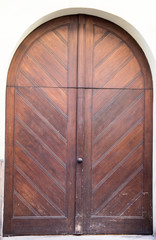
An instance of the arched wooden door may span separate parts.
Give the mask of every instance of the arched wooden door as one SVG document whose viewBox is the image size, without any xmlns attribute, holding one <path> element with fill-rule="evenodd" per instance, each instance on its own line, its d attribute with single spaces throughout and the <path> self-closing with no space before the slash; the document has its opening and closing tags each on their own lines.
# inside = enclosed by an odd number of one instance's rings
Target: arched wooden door
<svg viewBox="0 0 156 240">
<path fill-rule="evenodd" d="M 18 49 L 13 59 L 9 70 L 7 88 L 6 129 L 5 199 L 4 212 L 4 235 L 35 234 L 152 234 L 152 200 L 151 196 L 152 168 L 152 84 L 150 72 L 145 56 L 134 40 L 124 31 L 117 26 L 107 21 L 91 16 L 80 15 L 58 18 L 43 25 L 31 33 L 23 42 Z"/>
</svg>

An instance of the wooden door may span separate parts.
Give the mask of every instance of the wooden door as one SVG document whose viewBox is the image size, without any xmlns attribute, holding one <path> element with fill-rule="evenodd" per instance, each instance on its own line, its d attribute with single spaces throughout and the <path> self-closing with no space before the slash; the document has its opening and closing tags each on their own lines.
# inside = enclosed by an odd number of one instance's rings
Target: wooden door
<svg viewBox="0 0 156 240">
<path fill-rule="evenodd" d="M 9 82 L 7 88 L 7 125 L 6 142 L 7 140 L 6 153 L 5 210 L 4 229 L 5 234 L 21 235 L 22 234 L 55 234 L 68 233 L 72 234 L 74 230 L 75 173 L 76 129 L 76 90 L 68 87 L 76 85 L 77 59 L 77 25 L 74 17 L 65 17 L 48 23 L 40 27 L 29 36 L 19 48 L 13 60 L 9 73 Z"/>
<path fill-rule="evenodd" d="M 4 220 L 4 235 L 36 234 L 125 234 L 152 234 L 151 176 L 152 168 L 151 162 L 152 148 L 152 85 L 150 71 L 144 55 L 133 39 L 124 31 L 110 22 L 98 18 L 82 15 L 59 18 L 49 22 L 38 28 L 27 37 L 16 52 L 10 67 L 8 76 L 7 93 L 6 132 L 5 199 Z M 82 162 L 76 159 L 82 158 Z"/>
<path fill-rule="evenodd" d="M 81 64 L 86 66 L 84 77 L 84 81 L 81 86 L 84 87 L 84 131 L 85 138 L 84 151 L 83 179 L 82 181 L 84 189 L 83 194 L 83 224 L 82 222 L 83 233 L 96 234 L 102 233 L 109 234 L 148 234 L 152 233 L 152 204 L 151 199 L 152 185 L 151 181 L 152 157 L 152 88 L 151 77 L 148 65 L 142 52 L 131 37 L 112 23 L 96 18 L 88 17 L 85 20 L 85 27 L 82 33 L 86 41 L 84 52 L 85 60 Z"/>
</svg>

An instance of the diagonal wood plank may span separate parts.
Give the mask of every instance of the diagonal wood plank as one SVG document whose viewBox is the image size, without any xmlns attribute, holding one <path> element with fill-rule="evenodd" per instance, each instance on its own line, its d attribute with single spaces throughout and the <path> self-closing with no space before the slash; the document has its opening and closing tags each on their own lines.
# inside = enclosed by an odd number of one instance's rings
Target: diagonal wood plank
<svg viewBox="0 0 156 240">
<path fill-rule="evenodd" d="M 37 211 L 38 211 L 41 216 L 57 216 L 64 215 L 64 213 L 50 200 L 46 197 L 45 196 L 30 179 L 24 174 L 23 174 L 21 170 L 19 170 L 16 166 L 15 171 L 15 176 L 16 174 L 15 183 L 15 189 L 24 199 L 26 201 Z M 23 185 L 22 187 L 20 183 L 22 180 Z M 37 199 L 37 203 L 36 205 L 36 201 Z M 29 193 L 29 194 L 26 193 L 30 192 Z"/>
<path fill-rule="evenodd" d="M 66 170 L 65 171 L 65 166 L 61 164 L 55 158 L 42 144 L 41 142 L 32 135 L 19 124 L 21 123 L 16 123 L 15 138 L 36 160 L 55 178 L 60 184 L 64 186 L 65 182 L 61 180 L 64 178 Z"/>
<path fill-rule="evenodd" d="M 111 101 L 98 112 L 93 117 L 93 139 L 94 139 L 100 134 L 103 129 L 107 127 L 110 123 L 111 122 L 116 118 L 123 112 L 125 111 L 130 104 L 132 104 L 133 101 L 141 95 L 143 94 L 143 91 L 141 90 L 133 90 L 133 94 L 131 91 L 132 90 L 121 90 Z M 96 103 L 93 103 L 93 105 L 95 104 L 96 106 Z"/>
<path fill-rule="evenodd" d="M 60 85 L 60 86 L 65 87 L 67 86 L 67 70 L 58 62 L 54 56 L 50 54 L 48 50 L 38 41 L 39 42 L 35 42 L 35 43 L 29 50 L 27 54 L 33 58 L 40 66 L 53 77 L 55 78 Z"/>
<path fill-rule="evenodd" d="M 62 178 L 61 185 L 58 180 L 54 178 L 52 174 L 49 173 L 48 169 L 45 168 L 45 166 L 41 165 L 41 163 L 34 158 L 24 147 L 25 146 L 23 146 L 17 141 L 15 141 L 15 151 L 17 151 L 16 148 L 18 148 L 20 152 L 21 151 L 26 157 L 26 159 L 29 158 L 36 164 L 38 168 L 40 168 L 41 171 L 45 173 L 44 174 L 54 182 L 64 193 L 66 192 L 65 185 L 65 175 L 64 178 Z"/>
<path fill-rule="evenodd" d="M 138 173 L 142 171 L 143 167 L 144 166 L 140 166 L 139 168 L 132 173 L 132 175 L 128 176 L 130 177 L 126 179 L 126 181 L 121 184 L 113 193 L 111 192 L 112 193 L 111 196 L 104 201 L 103 200 L 101 206 L 98 206 L 100 207 L 94 209 L 95 212 L 92 214 L 98 214 L 103 208 L 104 210 L 104 208 L 117 194 L 131 181 Z"/>
<path fill-rule="evenodd" d="M 38 110 L 34 107 L 33 106 L 30 102 L 26 99 L 17 91 L 16 92 L 16 101 L 17 99 L 16 108 L 16 114 L 18 111 L 18 105 L 19 103 L 23 104 L 21 105 L 26 107 L 24 107 L 23 106 L 23 110 L 26 108 L 30 109 L 30 112 L 34 112 L 38 118 L 42 120 L 45 124 L 46 125 L 47 125 L 51 132 L 52 130 L 65 144 L 67 141 L 54 126 L 50 124 L 50 123 Z"/>
<path fill-rule="evenodd" d="M 137 146 L 144 140 L 142 139 L 143 133 L 143 124 L 142 122 L 138 125 L 131 131 L 129 133 L 125 138 L 108 153 L 103 160 L 97 164 L 92 166 L 93 170 L 92 171 L 92 184 L 93 188 L 100 182 L 103 177 L 104 176 L 112 169 L 123 159 Z M 113 161 L 110 160 L 113 159 Z"/>
<path fill-rule="evenodd" d="M 125 156 L 126 157 L 122 159 L 119 163 L 114 166 L 114 168 L 113 168 L 103 176 L 103 177 L 92 190 L 92 193 L 96 192 L 102 185 L 104 183 L 123 165 L 137 150 L 138 152 L 138 148 L 141 151 L 143 151 L 143 144 L 142 141 L 139 145 L 138 143 L 138 146 L 137 146 L 129 153 Z"/>
<path fill-rule="evenodd" d="M 19 193 L 16 192 L 18 191 L 14 191 L 14 217 L 17 216 L 24 216 L 22 215 L 29 216 L 40 216 L 40 214 L 35 210 L 34 209 L 29 203 L 24 200 L 25 199 L 21 197 Z"/>
<path fill-rule="evenodd" d="M 124 114 L 128 114 L 128 113 L 130 110 L 131 109 L 135 106 L 134 105 L 137 107 L 135 108 L 139 107 L 138 108 L 140 112 L 140 108 L 143 108 L 143 103 L 144 101 L 143 96 L 142 94 L 138 96 L 127 108 L 128 109 L 126 109 L 111 122 L 110 123 L 107 127 L 102 130 L 104 131 L 100 131 L 102 132 L 94 139 L 93 144 L 97 142 L 102 137 L 104 133 L 108 132 L 112 125 L 113 126 L 117 120 L 118 122 L 120 118 L 121 119 L 122 119 Z M 136 106 L 137 104 L 138 102 L 138 106 L 137 106 Z"/>
<path fill-rule="evenodd" d="M 20 86 L 26 85 L 31 86 L 32 84 L 30 81 L 31 79 L 33 82 L 33 85 L 37 86 L 52 87 L 56 87 L 61 86 L 59 82 L 46 71 L 31 55 L 27 54 L 23 57 L 23 59 L 20 65 L 19 72 L 20 74 L 16 76 L 16 83 L 19 87 Z M 25 79 L 21 85 L 21 76 L 23 79 L 23 76 L 26 80 Z M 30 82 L 27 84 L 25 83 Z"/>
<path fill-rule="evenodd" d="M 58 153 L 58 157 L 64 162 L 65 162 L 66 156 L 66 152 L 67 142 L 61 137 L 57 133 L 57 131 L 53 131 L 53 129 L 49 128 L 49 125 L 48 125 L 40 118 L 38 116 L 29 106 L 25 104 L 25 102 L 18 96 L 17 95 L 16 110 L 16 118 L 23 122 L 28 128 L 32 130 L 38 138 L 42 139 L 47 146 L 53 151 Z M 23 107 L 21 111 L 18 110 L 22 107 L 20 106 L 24 106 Z M 60 153 L 60 149 L 61 147 L 62 151 Z M 37 122 L 38 124 L 35 123 Z"/>
<path fill-rule="evenodd" d="M 142 119 L 143 111 L 144 104 L 143 97 L 133 103 L 124 113 L 120 115 L 109 124 L 107 128 L 105 128 L 99 136 L 94 140 L 92 148 L 93 148 L 92 152 L 93 158 L 95 162 L 102 158 L 100 157 L 108 151 L 109 151 L 109 149 L 113 147 L 116 143 L 122 139 L 126 132 L 132 129 L 135 124 Z"/>
<path fill-rule="evenodd" d="M 55 160 L 57 160 L 59 164 L 63 166 L 65 169 L 66 167 L 66 163 L 64 163 L 65 159 L 60 159 L 53 150 L 49 148 L 39 136 L 30 129 L 28 125 L 27 125 L 20 119 L 16 116 L 16 126 L 18 129 L 19 125 L 23 131 L 29 134 L 34 137 L 35 141 L 38 141 L 46 150 L 49 154 L 55 158 Z"/>
<path fill-rule="evenodd" d="M 141 171 L 120 191 L 119 192 L 116 196 L 109 201 L 106 205 L 98 214 L 100 216 L 119 216 L 123 210 L 124 209 L 126 209 L 129 204 L 129 202 L 133 199 L 139 194 L 143 191 L 143 183 L 142 179 L 143 175 L 143 172 Z M 130 217 L 132 215 L 136 215 L 135 211 L 134 211 L 130 213 Z M 134 189 L 134 191 L 131 190 Z"/>
<path fill-rule="evenodd" d="M 58 110 L 59 108 L 63 114 L 67 117 L 67 113 L 68 107 L 67 109 L 67 104 L 68 96 L 67 98 L 68 90 L 69 89 L 55 88 L 42 88 L 41 86 L 40 91 L 41 89 L 43 93 L 44 92 L 49 99 L 54 103 L 55 103 L 55 107 L 56 105 Z"/>
<path fill-rule="evenodd" d="M 130 89 L 129 83 L 130 83 L 136 79 L 136 78 L 139 74 L 142 75 L 141 83 L 143 87 L 143 75 L 141 71 L 140 67 L 136 59 L 137 58 L 132 58 L 129 62 L 120 69 L 120 71 L 116 72 L 116 74 L 108 81 L 107 81 L 103 87 L 108 88 L 123 88 L 128 86 Z"/>
<path fill-rule="evenodd" d="M 99 41 L 97 45 L 95 45 L 94 50 L 94 64 L 93 62 L 95 69 L 97 65 L 100 65 L 98 64 L 102 62 L 102 59 L 105 59 L 108 54 L 109 56 L 110 52 L 113 53 L 113 52 L 119 45 L 120 42 L 121 44 L 121 39 L 110 33 L 109 33 L 103 38 L 102 38 L 100 42 Z M 101 47 L 104 46 L 105 46 L 105 48 Z"/>
<path fill-rule="evenodd" d="M 108 30 L 98 26 L 94 24 L 93 28 L 94 42 L 94 47 L 100 40 L 101 42 L 102 38 L 104 38 L 106 35 L 107 34 L 109 33 Z"/>
<path fill-rule="evenodd" d="M 65 116 L 59 111 L 55 107 L 43 94 L 35 88 L 17 88 L 17 92 L 22 96 L 28 101 L 32 104 L 33 107 L 45 117 L 56 130 L 60 132 L 63 137 L 66 138 L 67 131 L 66 127 L 67 125 L 67 121 L 66 116 Z M 60 127 L 61 125 L 61 129 Z"/>
<path fill-rule="evenodd" d="M 93 77 L 93 84 L 95 88 L 102 88 L 105 84 L 107 82 L 115 75 L 126 65 L 127 65 L 129 61 L 133 58 L 132 52 L 129 49 L 125 44 L 122 44 L 114 53 L 102 63 L 99 67 L 95 69 Z"/>
<path fill-rule="evenodd" d="M 60 37 L 60 34 L 56 34 L 56 31 L 51 31 L 46 34 L 43 35 L 39 40 L 43 45 L 47 47 L 50 52 L 51 50 L 51 52 L 61 64 L 63 64 L 66 69 L 67 69 L 68 65 L 68 47 L 64 41 L 62 41 L 62 34 Z M 68 29 L 66 34 L 68 35 Z M 57 30 L 58 32 L 58 29 Z"/>
<path fill-rule="evenodd" d="M 143 153 L 142 148 L 138 148 L 128 159 L 121 164 L 120 163 L 120 167 L 102 183 L 102 185 L 97 188 L 95 186 L 95 190 L 93 193 L 93 199 L 94 209 L 104 201 L 109 198 L 110 194 L 111 194 L 132 174 L 135 169 L 139 168 L 143 163 L 142 164 L 142 159 Z M 100 195 L 101 197 L 101 198 L 99 197 Z"/>
<path fill-rule="evenodd" d="M 59 184 L 56 179 L 55 182 L 50 178 L 45 173 L 35 162 L 22 151 L 21 150 L 17 145 L 16 148 L 15 163 L 15 167 L 16 167 L 24 173 L 43 193 L 46 196 L 50 199 L 51 199 L 53 203 L 55 203 L 64 213 L 65 209 L 65 193 L 59 186 L 58 188 Z M 44 187 L 47 186 L 48 186 L 48 188 Z M 42 182 L 41 180 L 42 178 Z M 57 181 L 57 185 L 56 183 Z"/>
<path fill-rule="evenodd" d="M 69 29 L 69 25 L 64 25 L 54 30 L 55 34 L 59 36 L 62 41 L 67 44 L 69 40 L 68 41 L 69 37 L 69 31 L 68 33 Z"/>
<path fill-rule="evenodd" d="M 134 212 L 136 216 L 142 216 L 143 214 L 142 210 L 143 204 L 143 194 L 141 191 L 128 205 L 122 212 L 120 216 L 128 216 Z"/>
</svg>

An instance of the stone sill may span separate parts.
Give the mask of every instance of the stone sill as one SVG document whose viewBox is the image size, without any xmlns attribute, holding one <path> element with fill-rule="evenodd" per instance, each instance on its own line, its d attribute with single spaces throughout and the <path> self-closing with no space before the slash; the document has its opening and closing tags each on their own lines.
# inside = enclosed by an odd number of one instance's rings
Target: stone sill
<svg viewBox="0 0 156 240">
<path fill-rule="evenodd" d="M 4 237 L 1 239 L 6 240 L 152 240 L 156 239 L 156 237 L 149 235 L 145 236 L 141 235 L 85 235 L 81 236 L 67 235 L 65 236 L 59 235 L 51 236 L 27 236 L 9 237 Z"/>
</svg>

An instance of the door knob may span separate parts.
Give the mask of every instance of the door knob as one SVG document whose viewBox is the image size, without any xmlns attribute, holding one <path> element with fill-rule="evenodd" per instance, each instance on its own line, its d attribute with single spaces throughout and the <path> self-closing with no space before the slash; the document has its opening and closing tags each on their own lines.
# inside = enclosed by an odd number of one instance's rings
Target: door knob
<svg viewBox="0 0 156 240">
<path fill-rule="evenodd" d="M 82 163 L 83 159 L 81 158 L 77 158 L 77 162 L 80 163 Z"/>
</svg>

